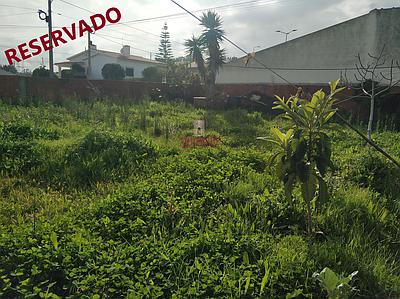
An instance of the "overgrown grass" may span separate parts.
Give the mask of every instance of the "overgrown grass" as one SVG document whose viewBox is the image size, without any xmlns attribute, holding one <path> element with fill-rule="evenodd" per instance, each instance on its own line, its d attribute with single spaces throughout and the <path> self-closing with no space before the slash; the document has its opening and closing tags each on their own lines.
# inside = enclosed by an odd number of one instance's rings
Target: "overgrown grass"
<svg viewBox="0 0 400 299">
<path fill-rule="evenodd" d="M 282 187 L 269 163 L 272 149 L 254 139 L 258 136 L 266 136 L 270 127 L 286 125 L 280 121 L 269 121 L 263 115 L 239 110 L 219 112 L 196 109 L 179 103 L 169 104 L 146 100 L 139 104 L 114 104 L 106 101 L 82 102 L 72 99 L 59 105 L 25 103 L 13 106 L 1 103 L 0 144 L 0 298 L 285 298 L 295 293 L 300 298 L 320 298 L 326 296 L 311 275 L 327 266 L 341 274 L 348 274 L 358 269 L 355 298 L 395 298 L 400 296 L 400 220 L 399 172 L 391 164 L 374 153 L 345 128 L 332 133 L 335 170 L 328 178 L 331 200 L 319 209 L 314 228 L 319 234 L 307 237 L 305 213 L 299 190 L 295 190 L 294 204 L 287 203 Z M 181 149 L 179 143 L 182 136 L 192 134 L 193 120 L 206 118 L 209 132 L 222 137 L 222 143 L 215 149 Z M 400 133 L 382 131 L 373 137 L 394 156 L 400 156 Z"/>
</svg>

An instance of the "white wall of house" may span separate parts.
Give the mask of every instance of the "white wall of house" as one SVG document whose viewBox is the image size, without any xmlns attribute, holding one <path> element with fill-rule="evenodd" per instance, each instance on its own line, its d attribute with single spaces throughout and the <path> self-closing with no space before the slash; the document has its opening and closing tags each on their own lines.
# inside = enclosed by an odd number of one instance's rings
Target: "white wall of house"
<svg viewBox="0 0 400 299">
<path fill-rule="evenodd" d="M 143 62 L 124 59 L 124 58 L 120 59 L 101 54 L 92 57 L 91 64 L 92 65 L 91 70 L 91 74 L 89 79 L 98 80 L 103 79 L 102 73 L 102 69 L 104 65 L 113 63 L 114 64 L 120 64 L 125 70 L 128 68 L 133 68 L 134 72 L 134 77 L 126 77 L 126 79 L 143 78 L 142 74 L 143 70 L 149 67 L 157 66 L 156 64 Z"/>
<path fill-rule="evenodd" d="M 143 78 L 142 71 L 147 68 L 156 66 L 159 67 L 164 67 L 156 62 L 145 62 L 128 59 L 122 55 L 118 55 L 118 58 L 113 55 L 108 55 L 93 49 L 91 56 L 91 70 L 90 74 L 89 79 L 96 80 L 103 80 L 102 71 L 104 65 L 109 64 L 117 64 L 121 65 L 125 69 L 130 68 L 134 70 L 134 77 L 127 76 L 125 79 L 127 80 L 132 79 L 139 79 Z M 86 68 L 88 64 L 88 56 L 86 51 L 80 55 L 73 57 L 69 60 L 72 62 L 83 62 Z"/>
<path fill-rule="evenodd" d="M 386 44 L 387 67 L 391 59 L 400 60 L 400 8 L 393 9 L 375 10 L 366 15 L 348 21 L 261 51 L 256 53 L 256 58 L 292 83 L 325 83 L 337 79 L 346 72 L 348 80 L 354 82 L 355 67 L 357 60 L 356 56 L 359 52 L 365 62 L 369 61 L 368 54 L 377 55 Z M 235 62 L 224 65 L 218 76 L 217 83 L 286 83 L 278 76 L 267 70 L 257 62 L 253 61 L 246 68 L 244 64 L 244 58 Z M 395 72 L 398 79 L 400 78 L 400 69 Z M 390 71 L 384 70 L 386 74 Z"/>
</svg>

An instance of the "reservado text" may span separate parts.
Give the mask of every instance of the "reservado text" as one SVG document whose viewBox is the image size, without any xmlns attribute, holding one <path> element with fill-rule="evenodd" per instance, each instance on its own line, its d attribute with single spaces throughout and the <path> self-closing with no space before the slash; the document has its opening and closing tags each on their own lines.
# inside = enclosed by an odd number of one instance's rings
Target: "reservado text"
<svg viewBox="0 0 400 299">
<path fill-rule="evenodd" d="M 101 14 L 95 14 L 90 17 L 90 22 L 86 22 L 85 19 L 73 24 L 69 27 L 62 27 L 61 29 L 53 30 L 51 34 L 52 43 L 51 44 L 49 34 L 45 34 L 28 42 L 20 44 L 17 47 L 8 49 L 4 51 L 7 60 L 10 65 L 16 62 L 20 62 L 41 54 L 42 53 L 50 50 L 68 42 L 68 40 L 73 41 L 78 37 L 82 37 L 86 32 L 93 33 L 105 27 L 107 23 L 112 24 L 118 23 L 122 17 L 120 10 L 114 7 L 112 7 L 106 11 L 105 15 Z"/>
</svg>

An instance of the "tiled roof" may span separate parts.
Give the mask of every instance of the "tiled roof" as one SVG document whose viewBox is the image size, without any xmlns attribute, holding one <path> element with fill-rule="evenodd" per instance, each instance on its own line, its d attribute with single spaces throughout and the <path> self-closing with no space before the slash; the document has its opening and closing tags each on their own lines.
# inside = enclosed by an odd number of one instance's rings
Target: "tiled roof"
<svg viewBox="0 0 400 299">
<path fill-rule="evenodd" d="M 164 65 L 164 63 L 158 61 L 152 60 L 139 56 L 133 55 L 125 56 L 119 53 L 109 51 L 101 50 L 92 50 L 94 55 L 102 54 L 113 57 L 121 59 L 136 61 L 144 62 L 149 63 L 161 65 Z M 83 54 L 87 53 L 87 50 L 84 51 L 79 53 L 68 58 L 66 59 L 70 60 L 74 58 Z"/>
</svg>

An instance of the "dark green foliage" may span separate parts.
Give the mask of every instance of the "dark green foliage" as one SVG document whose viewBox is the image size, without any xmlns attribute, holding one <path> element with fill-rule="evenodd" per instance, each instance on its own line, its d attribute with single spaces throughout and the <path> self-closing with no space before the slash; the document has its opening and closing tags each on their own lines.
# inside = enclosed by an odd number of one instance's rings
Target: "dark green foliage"
<svg viewBox="0 0 400 299">
<path fill-rule="evenodd" d="M 297 182 L 300 186 L 303 199 L 307 206 L 307 213 L 308 233 L 312 233 L 312 202 L 315 198 L 318 204 L 314 204 L 314 211 L 316 206 L 322 204 L 328 200 L 328 187 L 324 179 L 325 174 L 328 167 L 334 168 L 331 159 L 332 154 L 330 137 L 326 134 L 328 121 L 335 115 L 336 111 L 333 106 L 335 100 L 334 96 L 344 89 L 337 89 L 340 80 L 330 83 L 330 94 L 325 94 L 322 90 L 316 91 L 310 100 L 304 99 L 300 99 L 298 95 L 291 97 L 287 100 L 278 96 L 273 109 L 282 110 L 282 116 L 289 121 L 291 127 L 286 134 L 281 132 L 278 128 L 272 128 L 272 138 L 263 137 L 259 139 L 268 141 L 278 147 L 279 149 L 272 158 L 270 162 L 276 162 L 276 167 L 277 177 L 283 182 L 286 196 L 289 201 L 292 202 L 293 196 L 293 191 Z"/>
<path fill-rule="evenodd" d="M 99 182 L 110 181 L 118 181 L 130 175 L 133 175 L 143 169 L 145 162 L 155 160 L 157 153 L 156 148 L 148 142 L 134 137 L 121 134 L 112 134 L 108 132 L 92 131 L 76 144 L 68 148 L 62 153 L 62 157 L 58 157 L 54 160 L 50 160 L 39 169 L 37 175 L 41 176 L 43 180 L 63 185 L 82 186 L 88 186 L 93 185 Z M 44 173 L 53 173 L 52 177 L 46 177 Z"/>
<path fill-rule="evenodd" d="M 32 73 L 32 77 L 50 77 L 50 70 L 47 69 L 43 66 L 40 67 L 35 69 L 34 69 Z"/>
<path fill-rule="evenodd" d="M 23 174 L 30 170 L 33 167 L 39 164 L 41 157 L 38 149 L 33 141 L 34 133 L 31 127 L 22 125 L 14 125 L 4 125 L 0 126 L 0 171 L 4 176 L 12 175 Z"/>
<path fill-rule="evenodd" d="M 83 68 L 80 64 L 74 63 L 71 68 L 71 69 L 66 70 L 62 70 L 61 74 L 61 78 L 65 79 L 76 78 L 84 78 L 86 77 L 85 72 L 86 72 L 84 66 Z"/>
<path fill-rule="evenodd" d="M 159 49 L 157 54 L 156 55 L 156 60 L 161 62 L 166 63 L 170 62 L 173 58 L 172 48 L 170 40 L 170 35 L 168 31 L 168 27 L 167 23 L 165 23 L 162 29 L 162 33 L 161 33 Z"/>
<path fill-rule="evenodd" d="M 204 28 L 200 37 L 193 36 L 192 38 L 185 41 L 185 46 L 188 53 L 192 59 L 196 63 L 201 77 L 208 87 L 208 97 L 212 98 L 214 96 L 216 77 L 220 68 L 224 63 L 226 58 L 225 55 L 225 51 L 222 47 L 223 37 L 225 33 L 222 27 L 222 19 L 216 12 L 208 11 L 201 16 L 201 24 Z M 207 55 L 205 59 L 205 55 Z"/>
<path fill-rule="evenodd" d="M 72 70 L 66 69 L 65 69 L 61 71 L 61 78 L 64 79 L 69 79 L 73 78 L 73 74 Z"/>
<path fill-rule="evenodd" d="M 18 72 L 15 66 L 13 65 L 0 65 L 0 69 L 1 69 L 12 74 L 17 74 Z"/>
<path fill-rule="evenodd" d="M 21 143 L 31 146 L 38 155 L 30 154 L 28 158 L 37 160 L 29 169 L 0 177 L 0 298 L 319 298 L 326 298 L 326 292 L 312 277 L 313 273 L 327 267 L 344 277 L 356 270 L 360 271 L 352 284 L 356 289 L 353 298 L 398 298 L 400 294 L 399 242 L 400 238 L 400 209 L 398 193 L 388 192 L 390 178 L 396 179 L 388 162 L 370 160 L 363 144 L 346 131 L 329 133 L 333 155 L 335 173 L 326 172 L 325 179 L 331 198 L 314 213 L 314 227 L 318 234 L 306 236 L 306 207 L 301 199 L 301 188 L 293 188 L 294 203 L 287 202 L 284 187 L 269 164 L 273 147 L 244 143 L 246 132 L 251 135 L 278 124 L 285 128 L 289 125 L 282 121 L 270 123 L 259 114 L 243 111 L 205 112 L 184 105 L 145 101 L 139 105 L 118 105 L 104 101 L 88 103 L 70 100 L 61 105 L 13 106 L 0 104 L 0 111 L 8 123 L 1 125 L 0 142 L 15 146 Z M 193 120 L 207 118 L 207 134 L 222 136 L 223 141 L 216 149 L 180 149 L 179 136 L 193 133 Z M 376 140 L 394 154 L 400 149 L 398 133 L 387 132 L 376 135 Z M 317 136 L 315 151 L 328 156 L 330 149 L 324 135 Z M 305 151 L 300 141 L 291 153 L 298 160 L 305 159 Z M 163 130 L 161 137 L 153 138 L 157 118 Z M 12 154 L 8 160 L 18 164 L 17 155 Z M 318 169 L 323 173 L 325 161 L 321 160 Z M 162 138 L 168 126 L 168 141 Z M 140 130 L 142 118 L 146 125 Z M 152 142 L 160 144 L 160 151 Z"/>
<path fill-rule="evenodd" d="M 149 67 L 145 69 L 144 69 L 142 73 L 143 77 L 143 80 L 149 82 L 155 82 L 159 83 L 161 82 L 164 75 L 163 71 L 160 68 L 156 67 Z"/>
<path fill-rule="evenodd" d="M 85 74 L 86 71 L 84 67 L 79 64 L 75 63 L 71 65 L 72 76 L 75 78 L 84 78 L 86 77 Z"/>
<path fill-rule="evenodd" d="M 400 185 L 400 170 L 393 165 L 387 163 L 382 156 L 370 149 L 361 154 L 355 155 L 353 160 L 348 165 L 346 172 L 347 178 L 364 187 L 369 187 L 387 196 L 394 198 L 399 195 Z"/>
<path fill-rule="evenodd" d="M 125 77 L 125 71 L 120 64 L 107 64 L 103 66 L 102 71 L 102 75 L 104 79 L 109 80 L 123 80 Z"/>
</svg>

